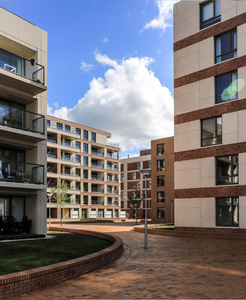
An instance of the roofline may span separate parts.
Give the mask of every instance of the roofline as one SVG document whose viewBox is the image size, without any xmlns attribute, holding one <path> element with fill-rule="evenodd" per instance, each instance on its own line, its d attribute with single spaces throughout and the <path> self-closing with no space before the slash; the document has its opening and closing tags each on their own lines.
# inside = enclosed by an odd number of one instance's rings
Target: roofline
<svg viewBox="0 0 246 300">
<path fill-rule="evenodd" d="M 14 15 L 27 22 L 35 26 L 36 28 L 37 26 L 35 24 L 27 20 L 12 12 L 7 9 L 4 8 L 0 6 L 0 8 Z"/>
</svg>

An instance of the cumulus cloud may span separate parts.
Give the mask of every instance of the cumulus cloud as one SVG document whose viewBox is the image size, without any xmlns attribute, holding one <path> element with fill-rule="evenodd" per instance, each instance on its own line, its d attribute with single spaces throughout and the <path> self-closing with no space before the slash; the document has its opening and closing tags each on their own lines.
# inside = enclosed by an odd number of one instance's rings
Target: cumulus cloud
<svg viewBox="0 0 246 300">
<path fill-rule="evenodd" d="M 85 62 L 81 62 L 81 64 L 80 69 L 85 72 L 87 73 L 91 72 L 89 71 L 92 70 L 94 66 L 92 65 L 94 64 L 88 64 Z"/>
<path fill-rule="evenodd" d="M 86 93 L 73 108 L 63 107 L 54 111 L 55 116 L 73 121 L 85 125 L 107 131 L 112 133 L 112 140 L 119 142 L 123 151 L 130 151 L 136 149 L 149 147 L 151 139 L 154 139 L 173 135 L 173 98 L 168 88 L 162 85 L 159 80 L 149 68 L 149 66 L 154 60 L 148 57 L 133 57 L 117 61 L 110 58 L 96 51 L 94 54 L 96 62 L 109 67 L 103 77 L 93 78 L 90 84 L 90 88 Z"/>
<path fill-rule="evenodd" d="M 157 5 L 158 9 L 158 16 L 149 22 L 145 24 L 143 29 L 140 31 L 143 31 L 150 28 L 155 29 L 161 30 L 161 31 L 165 32 L 166 28 L 171 27 L 172 27 L 172 23 L 171 25 L 170 20 L 172 18 L 173 6 L 175 3 L 179 1 L 180 0 L 167 1 L 159 0 L 155 0 L 155 4 Z"/>
<path fill-rule="evenodd" d="M 103 38 L 102 42 L 103 41 L 105 43 L 109 42 L 108 41 L 108 38 Z"/>
<path fill-rule="evenodd" d="M 55 102 L 54 105 L 55 108 L 58 109 L 60 107 L 59 104 L 60 103 Z"/>
<path fill-rule="evenodd" d="M 53 115 L 53 108 L 48 105 L 50 104 L 47 104 L 47 114 L 49 115 Z"/>
</svg>

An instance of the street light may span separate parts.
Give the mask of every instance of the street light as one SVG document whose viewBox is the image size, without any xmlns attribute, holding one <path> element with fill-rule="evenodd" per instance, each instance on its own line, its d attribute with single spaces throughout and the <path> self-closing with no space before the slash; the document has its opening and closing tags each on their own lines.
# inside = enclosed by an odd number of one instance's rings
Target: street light
<svg viewBox="0 0 246 300">
<path fill-rule="evenodd" d="M 50 228 L 50 223 L 51 213 L 50 200 L 50 199 L 52 195 L 51 194 L 47 194 L 47 195 L 49 199 L 49 226 Z"/>
<path fill-rule="evenodd" d="M 139 171 L 143 174 L 143 175 L 145 178 L 145 239 L 144 248 L 146 249 L 148 248 L 147 231 L 147 177 L 150 173 L 151 175 L 151 169 L 143 169 Z"/>
</svg>

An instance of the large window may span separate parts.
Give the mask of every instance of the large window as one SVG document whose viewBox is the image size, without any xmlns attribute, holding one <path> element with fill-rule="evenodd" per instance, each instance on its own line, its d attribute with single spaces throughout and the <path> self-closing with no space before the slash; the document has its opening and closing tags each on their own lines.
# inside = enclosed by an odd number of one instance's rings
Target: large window
<svg viewBox="0 0 246 300">
<path fill-rule="evenodd" d="M 81 156 L 80 155 L 76 155 L 75 158 L 76 162 L 80 162 L 81 160 Z"/>
<path fill-rule="evenodd" d="M 84 130 L 83 131 L 83 138 L 84 140 L 88 140 L 88 131 Z"/>
<path fill-rule="evenodd" d="M 165 219 L 165 208 L 163 207 L 158 207 L 157 210 L 157 219 Z"/>
<path fill-rule="evenodd" d="M 133 172 L 133 180 L 136 180 L 136 172 Z"/>
<path fill-rule="evenodd" d="M 216 173 L 217 171 L 216 178 L 216 184 L 219 185 L 238 184 L 238 155 L 232 155 L 230 156 L 225 156 L 217 157 L 216 160 Z"/>
<path fill-rule="evenodd" d="M 161 192 L 157 192 L 157 203 L 164 203 L 165 201 L 165 192 L 163 191 L 159 191 Z"/>
<path fill-rule="evenodd" d="M 137 165 L 137 167 L 140 171 L 141 167 L 141 162 L 138 162 Z"/>
<path fill-rule="evenodd" d="M 158 144 L 157 147 L 157 155 L 164 155 L 164 144 Z"/>
<path fill-rule="evenodd" d="M 76 142 L 75 147 L 79 149 L 80 149 L 81 145 L 81 143 L 77 141 Z"/>
<path fill-rule="evenodd" d="M 221 35 L 215 37 L 215 63 L 218 63 L 232 58 L 237 56 L 237 30 L 235 29 Z"/>
<path fill-rule="evenodd" d="M 57 129 L 62 130 L 63 130 L 63 125 L 61 123 L 57 123 L 56 125 Z"/>
<path fill-rule="evenodd" d="M 157 160 L 157 171 L 164 171 L 165 169 L 165 161 L 163 160 Z"/>
<path fill-rule="evenodd" d="M 65 131 L 70 132 L 71 131 L 71 127 L 69 125 L 65 125 Z"/>
<path fill-rule="evenodd" d="M 216 103 L 221 103 L 238 98 L 238 88 L 237 75 L 237 71 L 233 71 L 233 72 L 226 73 L 215 77 L 216 98 Z"/>
<path fill-rule="evenodd" d="M 88 166 L 88 157 L 84 156 L 83 159 L 83 164 L 84 166 Z"/>
<path fill-rule="evenodd" d="M 216 23 L 221 21 L 221 2 L 220 0 L 217 0 L 213 1 L 208 1 L 204 3 L 201 4 L 200 9 L 200 15 L 201 29 L 208 27 Z"/>
<path fill-rule="evenodd" d="M 214 145 L 218 144 L 222 144 L 222 117 L 220 116 L 218 117 L 217 117 L 201 120 L 201 145 L 204 146 Z"/>
<path fill-rule="evenodd" d="M 88 153 L 88 144 L 85 144 L 84 142 L 83 147 L 83 151 L 84 153 Z"/>
<path fill-rule="evenodd" d="M 96 142 L 96 133 L 92 132 L 91 133 L 91 140 L 92 142 Z"/>
<path fill-rule="evenodd" d="M 75 133 L 80 135 L 81 134 L 81 130 L 78 128 L 76 128 L 75 131 Z"/>
<path fill-rule="evenodd" d="M 216 224 L 217 226 L 221 226 L 238 227 L 239 225 L 239 201 L 238 197 L 228 197 L 224 198 L 217 198 L 216 201 Z"/>
<path fill-rule="evenodd" d="M 165 179 L 164 175 L 160 176 L 157 176 L 157 187 L 164 187 L 165 185 Z"/>
</svg>

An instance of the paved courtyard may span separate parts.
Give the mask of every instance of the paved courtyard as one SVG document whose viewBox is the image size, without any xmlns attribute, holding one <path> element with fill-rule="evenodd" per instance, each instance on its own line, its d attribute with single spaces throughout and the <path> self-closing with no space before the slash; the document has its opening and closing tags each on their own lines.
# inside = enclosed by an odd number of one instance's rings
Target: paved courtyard
<svg viewBox="0 0 246 300">
<path fill-rule="evenodd" d="M 236 241 L 182 238 L 149 235 L 149 248 L 144 250 L 144 234 L 131 231 L 133 227 L 128 224 L 124 226 L 117 226 L 111 225 L 89 226 L 88 230 L 110 232 L 121 237 L 124 242 L 124 254 L 119 259 L 108 266 L 101 269 L 55 286 L 13 299 L 81 299 L 246 299 L 246 241 Z"/>
</svg>

